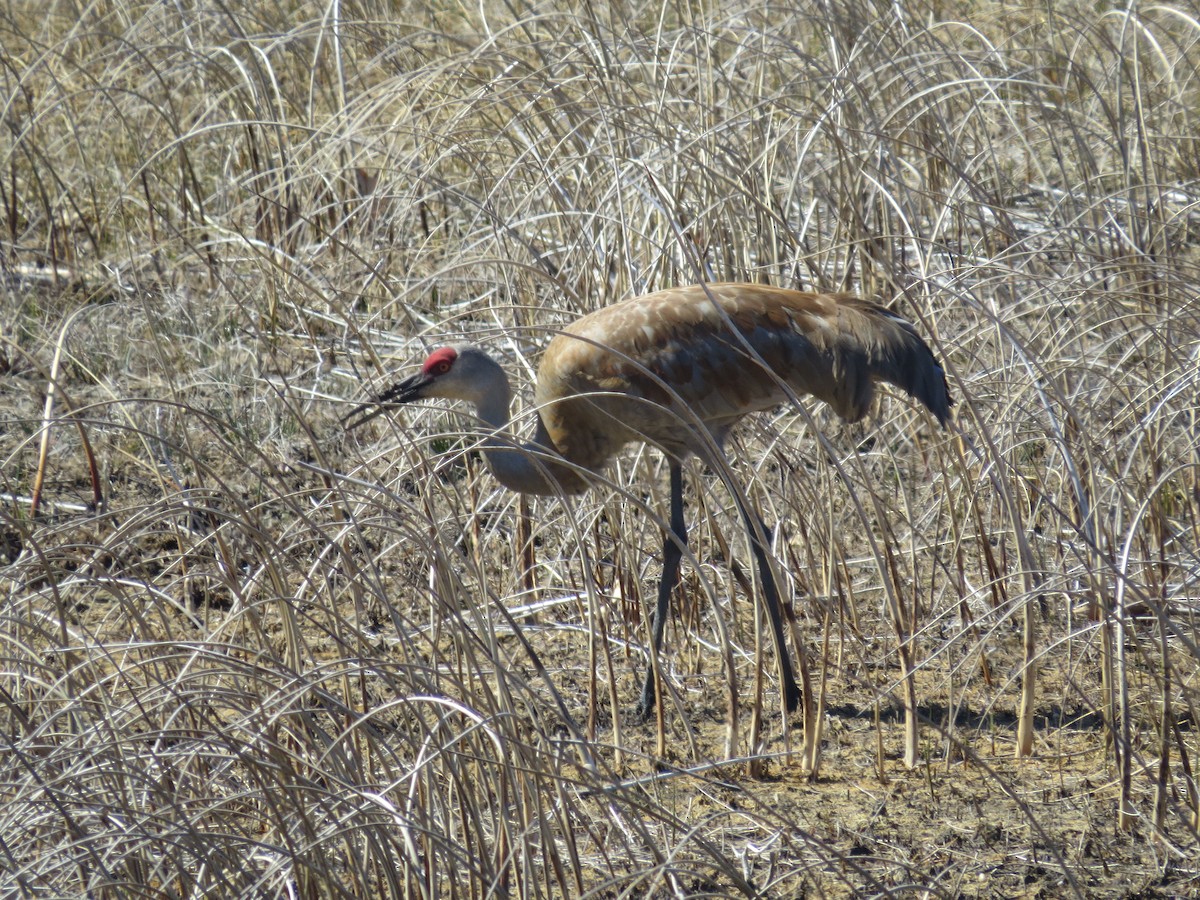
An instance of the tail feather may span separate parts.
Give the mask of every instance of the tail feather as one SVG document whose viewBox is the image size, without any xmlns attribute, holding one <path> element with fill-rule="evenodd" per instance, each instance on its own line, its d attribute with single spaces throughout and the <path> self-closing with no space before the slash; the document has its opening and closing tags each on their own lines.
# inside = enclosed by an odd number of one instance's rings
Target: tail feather
<svg viewBox="0 0 1200 900">
<path fill-rule="evenodd" d="M 891 320 L 896 336 L 891 343 L 891 351 L 886 358 L 886 364 L 878 367 L 878 377 L 902 389 L 924 405 L 938 420 L 942 426 L 947 426 L 950 419 L 950 410 L 953 403 L 944 371 L 931 350 L 918 334 L 911 323 L 885 310 L 882 314 Z"/>
<path fill-rule="evenodd" d="M 909 321 L 869 301 L 843 303 L 842 317 L 834 383 L 838 386 L 835 408 L 848 419 L 855 420 L 865 414 L 870 405 L 876 381 L 885 381 L 903 390 L 926 407 L 944 427 L 949 424 L 952 402 L 943 368 Z"/>
</svg>

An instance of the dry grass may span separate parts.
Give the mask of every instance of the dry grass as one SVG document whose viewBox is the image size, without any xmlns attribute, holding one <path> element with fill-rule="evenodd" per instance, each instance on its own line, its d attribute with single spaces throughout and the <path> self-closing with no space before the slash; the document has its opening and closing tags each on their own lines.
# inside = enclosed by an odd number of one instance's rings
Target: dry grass
<svg viewBox="0 0 1200 900">
<path fill-rule="evenodd" d="M 903 4 L 501 6 L 165 4 L 9 5 L 1 16 L 0 276 L 0 718 L 0 883 L 5 894 L 354 896 L 1171 896 L 1197 891 L 1200 638 L 1200 22 L 1190 6 Z M 801 723 L 781 720 L 772 657 L 743 584 L 747 547 L 721 480 L 691 470 L 693 550 L 668 636 L 665 734 L 629 719 L 645 657 L 644 600 L 656 573 L 666 486 L 658 454 L 632 451 L 580 502 L 533 501 L 529 521 L 479 464 L 466 411 L 415 409 L 347 436 L 338 422 L 347 405 L 444 338 L 469 336 L 502 351 L 525 383 L 552 329 L 580 314 L 650 288 L 706 279 L 755 280 L 874 294 L 920 324 L 949 370 L 960 431 L 944 435 L 905 401 L 887 397 L 869 423 L 847 428 L 816 407 L 759 418 L 734 440 L 734 475 L 773 523 L 820 716 L 807 726 L 821 753 L 804 755 Z M 724 706 L 733 673 L 743 714 L 730 724 Z"/>
</svg>

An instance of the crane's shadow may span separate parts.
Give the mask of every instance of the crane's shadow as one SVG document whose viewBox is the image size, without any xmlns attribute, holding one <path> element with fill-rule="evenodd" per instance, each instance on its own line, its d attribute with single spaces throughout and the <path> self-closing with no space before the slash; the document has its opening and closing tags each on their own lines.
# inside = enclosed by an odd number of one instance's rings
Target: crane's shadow
<svg viewBox="0 0 1200 900">
<path fill-rule="evenodd" d="M 918 705 L 917 711 L 922 724 L 945 730 L 951 728 L 973 730 L 1014 729 L 1019 721 L 1013 711 L 994 709 L 981 712 L 961 706 L 952 709 L 944 703 L 932 702 Z M 1093 733 L 1104 730 L 1103 717 L 1098 710 L 1083 708 L 1065 708 L 1060 705 L 1043 707 L 1040 713 L 1034 716 L 1034 727 L 1038 730 L 1063 730 Z M 876 714 L 874 708 L 845 703 L 826 707 L 825 712 L 828 716 L 851 720 L 875 721 Z M 889 704 L 878 712 L 879 721 L 888 724 L 903 723 L 904 709 L 898 704 Z"/>
</svg>

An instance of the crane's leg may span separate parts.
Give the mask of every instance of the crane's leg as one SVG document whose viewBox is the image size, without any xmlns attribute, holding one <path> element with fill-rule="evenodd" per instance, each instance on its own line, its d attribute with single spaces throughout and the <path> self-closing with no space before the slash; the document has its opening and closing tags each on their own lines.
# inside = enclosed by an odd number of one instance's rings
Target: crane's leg
<svg viewBox="0 0 1200 900">
<path fill-rule="evenodd" d="M 792 664 L 785 640 L 781 608 L 777 586 L 767 555 L 767 551 L 762 542 L 770 532 L 760 516 L 751 512 L 742 502 L 740 498 L 736 498 L 741 514 L 749 535 L 751 547 L 759 567 L 765 602 L 775 640 L 780 663 L 786 707 L 789 712 L 794 712 L 799 706 L 802 692 L 796 681 Z"/>
<path fill-rule="evenodd" d="M 663 568 L 658 590 L 657 603 L 651 625 L 653 658 L 649 665 L 637 711 L 642 718 L 648 718 L 654 709 L 657 695 L 657 681 L 655 677 L 655 660 L 661 651 L 666 621 L 669 612 L 670 598 L 677 581 L 684 547 L 687 541 L 686 523 L 684 519 L 682 465 L 676 461 L 670 461 L 670 528 L 673 535 L 665 535 L 663 555 Z"/>
</svg>

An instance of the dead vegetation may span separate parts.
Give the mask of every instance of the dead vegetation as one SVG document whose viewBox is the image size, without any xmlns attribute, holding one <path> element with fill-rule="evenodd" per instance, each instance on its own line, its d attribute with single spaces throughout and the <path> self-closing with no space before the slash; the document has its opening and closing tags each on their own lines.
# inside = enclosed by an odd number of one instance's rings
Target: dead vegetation
<svg viewBox="0 0 1200 900">
<path fill-rule="evenodd" d="M 1179 896 L 1197 891 L 1200 514 L 1200 196 L 1196 12 L 1183 5 L 1101 9 L 1080 5 L 897 4 L 508 6 L 162 4 L 123 2 L 0 14 L 4 143 L 0 148 L 0 524 L 2 781 L 0 879 L 5 893 L 176 896 Z M 508 355 L 514 380 L 527 383 L 555 326 L 638 291 L 711 278 L 870 293 L 921 324 L 949 371 L 961 433 L 945 437 L 907 403 L 887 397 L 867 424 L 844 428 L 819 407 L 764 416 L 739 433 L 734 474 L 772 523 L 819 716 L 785 723 L 734 505 L 718 479 L 692 471 L 693 547 L 669 626 L 664 723 L 633 722 L 666 490 L 657 454 L 628 454 L 581 502 L 517 501 L 485 473 L 465 414 L 418 408 L 346 436 L 338 416 L 435 342 L 467 336 Z M 736 721 L 725 710 L 730 676 L 741 700 Z"/>
</svg>

